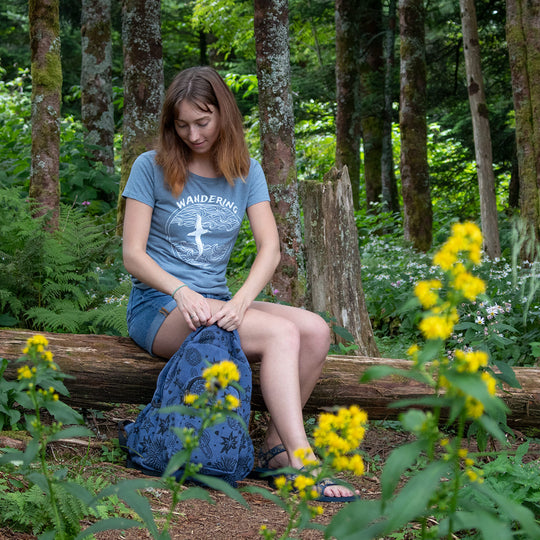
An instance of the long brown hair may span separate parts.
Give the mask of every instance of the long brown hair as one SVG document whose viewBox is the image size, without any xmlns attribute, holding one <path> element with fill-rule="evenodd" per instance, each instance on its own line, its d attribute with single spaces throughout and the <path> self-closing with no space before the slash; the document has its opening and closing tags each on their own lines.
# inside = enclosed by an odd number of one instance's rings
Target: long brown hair
<svg viewBox="0 0 540 540">
<path fill-rule="evenodd" d="M 248 150 L 243 131 L 243 120 L 233 94 L 217 71 L 207 65 L 185 69 L 174 78 L 166 93 L 162 110 L 159 136 L 156 148 L 156 162 L 163 168 L 165 181 L 176 198 L 182 191 L 188 176 L 188 167 L 191 151 L 178 135 L 175 128 L 175 122 L 181 102 L 186 99 L 204 110 L 210 105 L 216 108 L 220 114 L 220 131 L 213 149 L 212 159 L 216 168 L 231 185 L 238 178 L 245 179 L 249 171 L 250 163 Z"/>
</svg>

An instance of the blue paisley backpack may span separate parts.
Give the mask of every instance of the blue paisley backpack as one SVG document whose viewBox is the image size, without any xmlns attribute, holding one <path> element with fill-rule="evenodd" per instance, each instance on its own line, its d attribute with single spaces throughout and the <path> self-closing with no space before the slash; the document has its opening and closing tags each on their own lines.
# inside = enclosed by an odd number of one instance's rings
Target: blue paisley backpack
<svg viewBox="0 0 540 540">
<path fill-rule="evenodd" d="M 236 411 L 245 423 L 249 425 L 252 382 L 250 365 L 242 349 L 237 331 L 229 332 L 214 325 L 209 327 L 200 327 L 187 338 L 179 349 L 171 358 L 160 373 L 153 399 L 141 412 L 134 423 L 125 425 L 126 438 L 124 444 L 128 454 L 128 465 L 139 469 L 151 475 L 161 475 L 173 455 L 182 450 L 183 444 L 171 428 L 194 428 L 198 433 L 201 423 L 200 417 L 174 412 L 160 413 L 161 408 L 177 405 L 184 405 L 184 395 L 189 394 L 201 394 L 206 386 L 201 372 L 210 364 L 218 363 L 224 360 L 231 360 L 236 364 L 240 373 L 239 385 L 245 390 L 241 396 L 234 387 L 229 386 L 226 391 L 239 399 L 241 405 Z M 203 465 L 198 474 L 218 476 L 235 487 L 237 481 L 245 478 L 252 469 L 254 461 L 254 448 L 248 432 L 237 419 L 228 417 L 224 422 L 204 430 L 199 442 L 199 447 L 191 454 L 191 461 Z M 180 476 L 180 470 L 174 476 Z"/>
</svg>

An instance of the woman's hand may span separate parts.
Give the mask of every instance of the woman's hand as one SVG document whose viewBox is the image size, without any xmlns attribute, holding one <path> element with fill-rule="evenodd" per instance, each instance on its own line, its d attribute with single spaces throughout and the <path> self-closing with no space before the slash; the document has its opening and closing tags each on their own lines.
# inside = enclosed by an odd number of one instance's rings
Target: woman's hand
<svg viewBox="0 0 540 540">
<path fill-rule="evenodd" d="M 211 318 L 211 313 L 209 304 L 204 296 L 190 289 L 186 286 L 181 288 L 175 293 L 174 298 L 177 304 L 178 309 L 182 314 L 191 330 L 195 331 L 198 327 L 208 325 Z"/>
<path fill-rule="evenodd" d="M 208 325 L 216 324 L 221 328 L 228 331 L 232 331 L 238 329 L 238 328 L 242 322 L 247 307 L 234 298 L 229 301 L 225 302 L 222 306 L 208 321 Z"/>
</svg>

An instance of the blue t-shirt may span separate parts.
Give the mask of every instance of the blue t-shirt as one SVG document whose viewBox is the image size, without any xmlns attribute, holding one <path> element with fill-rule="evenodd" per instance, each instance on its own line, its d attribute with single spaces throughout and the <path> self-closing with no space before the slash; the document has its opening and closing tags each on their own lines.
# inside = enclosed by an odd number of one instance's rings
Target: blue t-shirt
<svg viewBox="0 0 540 540">
<path fill-rule="evenodd" d="M 269 201 L 269 193 L 264 174 L 259 163 L 251 158 L 250 170 L 245 182 L 238 178 L 232 187 L 224 177 L 206 178 L 190 173 L 180 197 L 175 198 L 165 183 L 162 168 L 155 163 L 155 150 L 141 154 L 135 161 L 122 196 L 139 201 L 152 207 L 153 211 L 146 251 L 163 269 L 187 284 L 192 289 L 198 292 L 221 295 L 229 293 L 226 280 L 227 265 L 247 208 L 262 201 Z M 140 288 L 149 288 L 144 283 L 133 277 L 133 285 Z"/>
</svg>

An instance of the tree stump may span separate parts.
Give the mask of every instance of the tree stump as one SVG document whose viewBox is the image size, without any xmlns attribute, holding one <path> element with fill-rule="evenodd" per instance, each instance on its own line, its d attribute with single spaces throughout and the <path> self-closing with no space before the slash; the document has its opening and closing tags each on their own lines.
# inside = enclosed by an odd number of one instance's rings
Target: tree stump
<svg viewBox="0 0 540 540">
<path fill-rule="evenodd" d="M 347 166 L 340 171 L 334 168 L 326 175 L 322 182 L 303 182 L 302 189 L 306 253 L 306 266 L 308 279 L 310 304 L 310 309 L 317 312 L 326 312 L 336 319 L 337 325 L 346 329 L 353 337 L 360 355 L 371 357 L 379 356 L 366 306 L 361 280 L 361 264 L 358 243 L 358 233 L 355 221 L 351 186 Z"/>
</svg>

